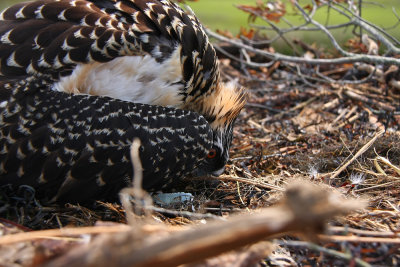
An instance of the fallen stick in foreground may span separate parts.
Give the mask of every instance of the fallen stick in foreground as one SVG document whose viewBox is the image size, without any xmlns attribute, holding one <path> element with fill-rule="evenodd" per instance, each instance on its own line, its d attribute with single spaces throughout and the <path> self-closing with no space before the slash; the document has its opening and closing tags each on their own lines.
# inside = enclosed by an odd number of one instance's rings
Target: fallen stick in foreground
<svg viewBox="0 0 400 267">
<path fill-rule="evenodd" d="M 169 231 L 167 227 L 149 232 L 149 225 L 131 225 L 132 231 L 128 233 L 104 234 L 94 238 L 92 242 L 78 247 L 42 266 L 63 266 L 173 266 L 198 262 L 207 258 L 211 257 L 274 237 L 292 232 L 303 233 L 311 237 L 322 232 L 326 221 L 334 216 L 346 214 L 363 206 L 359 201 L 342 199 L 339 195 L 328 190 L 324 187 L 303 183 L 297 183 L 287 189 L 286 196 L 280 205 L 256 211 L 254 214 L 242 214 L 233 216 L 225 222 L 211 222 L 205 225 L 190 227 L 184 227 L 179 231 Z"/>
</svg>

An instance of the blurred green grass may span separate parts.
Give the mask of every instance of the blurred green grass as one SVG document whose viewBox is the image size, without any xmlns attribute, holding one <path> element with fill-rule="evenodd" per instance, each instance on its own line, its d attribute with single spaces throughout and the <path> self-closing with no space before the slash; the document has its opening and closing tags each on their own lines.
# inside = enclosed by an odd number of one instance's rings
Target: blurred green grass
<svg viewBox="0 0 400 267">
<path fill-rule="evenodd" d="M 187 2 L 203 23 L 212 29 L 228 30 L 237 33 L 241 26 L 248 26 L 248 14 L 236 8 L 235 5 L 241 4 L 248 5 L 254 5 L 256 0 L 200 0 L 196 2 Z M 382 6 L 370 4 L 374 1 L 364 1 L 362 12 L 362 17 L 367 20 L 374 23 L 379 26 L 386 28 L 395 25 L 398 20 L 392 12 L 392 7 L 396 8 L 398 14 L 400 15 L 400 0 L 375 0 Z M 344 17 L 335 12 L 331 12 L 329 23 L 339 23 L 347 21 Z M 327 17 L 327 8 L 319 10 L 314 18 L 318 21 L 324 23 Z M 301 22 L 298 17 L 290 16 L 286 16 L 290 21 L 296 24 Z M 400 26 L 389 31 L 396 36 L 400 36 Z M 291 4 L 287 1 L 282 1 L 287 5 L 288 15 L 293 14 Z M 306 5 L 307 1 L 301 1 L 302 5 Z M 259 19 L 257 24 L 262 24 Z M 283 25 L 281 22 L 279 25 Z"/>
<path fill-rule="evenodd" d="M 1 0 L 0 3 L 0 9 L 2 10 L 7 7 L 12 5 L 12 4 L 20 2 L 25 2 L 21 0 Z"/>
<path fill-rule="evenodd" d="M 236 8 L 235 5 L 241 4 L 248 5 L 255 5 L 256 0 L 200 0 L 196 2 L 187 2 L 202 22 L 203 24 L 212 29 L 227 30 L 236 35 L 239 31 L 241 27 L 249 27 L 248 14 Z M 375 1 L 363 1 L 362 17 L 367 20 L 381 27 L 398 39 L 400 39 L 400 25 L 393 28 L 399 21 L 391 10 L 393 6 L 400 16 L 400 0 L 377 0 Z M 320 46 L 331 46 L 327 36 L 321 32 L 299 31 L 287 35 L 288 38 L 300 38 L 305 42 L 309 43 L 316 42 Z M 321 8 L 316 14 L 314 19 L 323 24 L 327 23 L 329 25 L 347 22 L 345 17 L 331 10 L 328 17 L 328 8 Z M 353 35 L 352 32 L 353 28 L 349 27 L 331 31 L 339 43 L 343 43 Z M 283 0 L 287 8 L 287 15 L 284 17 L 293 24 L 298 25 L 304 22 L 300 16 L 295 16 L 294 11 L 289 0 Z M 288 49 L 281 39 L 274 45 L 280 51 Z M 268 26 L 267 24 L 258 18 L 254 24 Z M 289 27 L 286 23 L 281 22 L 275 25 L 281 27 Z M 272 31 L 263 31 L 270 37 L 275 35 Z M 300 1 L 302 7 L 311 1 Z M 371 4 L 373 2 L 379 3 L 379 5 Z"/>
</svg>

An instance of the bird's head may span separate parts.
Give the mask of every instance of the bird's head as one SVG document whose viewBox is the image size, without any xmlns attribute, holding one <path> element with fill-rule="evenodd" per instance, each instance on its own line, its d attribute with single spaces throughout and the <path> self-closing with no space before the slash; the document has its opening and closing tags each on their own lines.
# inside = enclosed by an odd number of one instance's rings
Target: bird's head
<svg viewBox="0 0 400 267">
<path fill-rule="evenodd" d="M 204 160 L 197 170 L 196 175 L 198 176 L 202 176 L 210 174 L 217 176 L 221 175 L 225 169 L 225 165 L 229 158 L 229 150 L 232 139 L 232 126 L 225 131 L 213 130 L 213 142 L 212 146 Z"/>
<path fill-rule="evenodd" d="M 202 109 L 200 112 L 208 121 L 213 131 L 213 144 L 202 165 L 198 170 L 198 175 L 212 174 L 217 176 L 223 173 L 225 165 L 229 158 L 229 151 L 233 136 L 233 125 L 242 108 L 245 104 L 248 95 L 243 87 L 238 88 L 234 83 L 220 83 L 215 90 L 210 90 L 211 93 L 204 98 L 201 104 Z"/>
</svg>

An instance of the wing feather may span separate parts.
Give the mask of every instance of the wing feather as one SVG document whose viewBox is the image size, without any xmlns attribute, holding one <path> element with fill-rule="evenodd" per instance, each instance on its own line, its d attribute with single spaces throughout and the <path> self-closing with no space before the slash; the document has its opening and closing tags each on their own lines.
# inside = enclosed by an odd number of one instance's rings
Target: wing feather
<svg viewBox="0 0 400 267">
<path fill-rule="evenodd" d="M 124 56 L 149 54 L 160 62 L 170 57 L 178 45 L 181 46 L 181 62 L 185 86 L 191 96 L 197 96 L 210 89 L 214 89 L 219 77 L 218 66 L 215 52 L 197 18 L 185 13 L 176 5 L 168 1 L 144 0 L 40 0 L 32 2 L 20 3 L 5 10 L 0 17 L 0 56 L 1 60 L 0 75 L 9 78 L 18 78 L 28 75 L 41 75 L 50 76 L 57 80 L 62 76 L 69 75 L 77 64 L 111 61 L 117 57 Z M 15 65 L 10 57 L 15 57 Z M 202 79 L 206 82 L 196 82 Z"/>
</svg>

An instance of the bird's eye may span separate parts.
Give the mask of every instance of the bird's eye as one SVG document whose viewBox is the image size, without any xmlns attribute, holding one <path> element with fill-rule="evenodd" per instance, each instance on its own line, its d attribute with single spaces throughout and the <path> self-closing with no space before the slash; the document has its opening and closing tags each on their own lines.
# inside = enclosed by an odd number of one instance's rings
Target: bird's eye
<svg viewBox="0 0 400 267">
<path fill-rule="evenodd" d="M 211 159 L 216 157 L 217 153 L 216 149 L 211 149 L 208 154 L 207 156 L 210 160 Z"/>
</svg>

